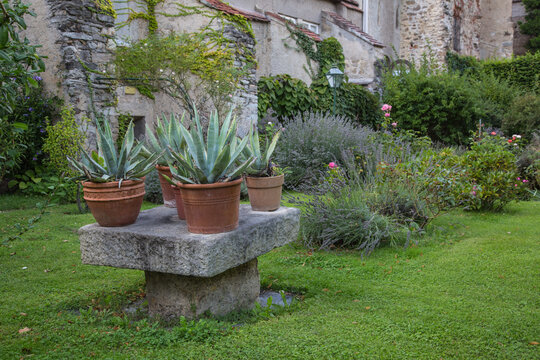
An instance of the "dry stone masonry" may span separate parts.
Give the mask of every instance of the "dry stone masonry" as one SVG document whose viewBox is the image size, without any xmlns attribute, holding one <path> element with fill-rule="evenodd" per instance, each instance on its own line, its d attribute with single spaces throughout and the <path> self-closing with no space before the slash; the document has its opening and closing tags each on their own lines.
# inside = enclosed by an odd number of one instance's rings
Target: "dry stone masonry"
<svg viewBox="0 0 540 360">
<path fill-rule="evenodd" d="M 58 31 L 60 35 L 56 40 L 61 52 L 61 63 L 57 64 L 57 70 L 61 79 L 61 86 L 67 103 L 74 107 L 76 114 L 87 114 L 94 105 L 97 111 L 105 112 L 110 110 L 115 100 L 115 96 L 109 85 L 96 79 L 103 75 L 99 73 L 105 70 L 105 64 L 110 60 L 114 33 L 114 18 L 101 13 L 97 10 L 94 2 L 90 0 L 75 1 L 47 0 L 50 16 L 48 20 Z"/>
</svg>

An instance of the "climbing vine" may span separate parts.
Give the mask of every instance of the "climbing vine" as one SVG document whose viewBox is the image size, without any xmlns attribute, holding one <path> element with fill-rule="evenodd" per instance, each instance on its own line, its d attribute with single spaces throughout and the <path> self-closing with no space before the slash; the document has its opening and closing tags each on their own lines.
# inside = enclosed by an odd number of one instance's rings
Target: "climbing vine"
<svg viewBox="0 0 540 360">
<path fill-rule="evenodd" d="M 334 65 L 338 66 L 343 71 L 345 66 L 342 46 L 337 39 L 331 37 L 319 42 L 315 41 L 295 26 L 289 23 L 286 23 L 287 28 L 290 33 L 290 38 L 295 41 L 297 47 L 296 49 L 304 53 L 308 61 L 306 72 L 308 73 L 313 80 L 323 77 L 330 68 Z M 318 72 L 314 71 L 311 64 L 312 60 L 318 64 Z"/>
<path fill-rule="evenodd" d="M 94 2 L 99 13 L 100 13 L 111 16 L 115 18 L 117 17 L 117 15 L 111 0 L 94 0 Z"/>
</svg>

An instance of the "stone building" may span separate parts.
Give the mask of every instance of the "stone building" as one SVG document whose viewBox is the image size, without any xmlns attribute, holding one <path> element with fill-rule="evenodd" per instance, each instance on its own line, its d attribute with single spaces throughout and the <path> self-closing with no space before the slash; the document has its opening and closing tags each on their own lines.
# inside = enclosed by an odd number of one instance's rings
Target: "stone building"
<svg viewBox="0 0 540 360">
<path fill-rule="evenodd" d="M 299 51 L 290 36 L 289 26 L 298 29 L 317 42 L 333 36 L 343 45 L 346 62 L 345 72 L 351 82 L 368 85 L 375 80 L 374 62 L 384 57 L 397 58 L 418 62 L 424 52 L 431 50 L 437 60 L 443 61 L 448 50 L 481 58 L 496 57 L 509 57 L 522 43 L 521 37 L 514 40 L 515 24 L 524 14 L 519 0 L 405 0 L 229 0 L 229 4 L 219 0 L 188 0 L 174 1 L 164 0 L 156 5 L 156 17 L 161 33 L 198 31 L 209 19 L 201 14 L 182 17 L 166 16 L 177 11 L 174 4 L 203 7 L 209 11 L 240 15 L 250 21 L 254 30 L 255 40 L 231 30 L 228 36 L 254 50 L 258 66 L 242 82 L 242 87 L 233 97 L 241 112 L 240 117 L 244 129 L 257 119 L 256 82 L 260 77 L 286 73 L 310 83 L 311 79 L 306 69 L 307 61 L 305 54 Z M 125 43 L 125 39 L 140 39 L 148 36 L 148 27 L 144 19 L 134 19 L 120 29 L 114 26 L 126 21 L 128 15 L 124 10 L 143 11 L 144 1 L 111 1 L 117 8 L 119 16 L 115 19 L 96 10 L 96 3 L 108 0 L 32 0 L 32 8 L 37 14 L 36 18 L 28 19 L 29 27 L 26 33 L 31 41 L 43 45 L 41 52 L 49 57 L 46 61 L 47 71 L 43 76 L 47 88 L 64 97 L 80 114 L 87 113 L 92 105 L 114 117 L 119 113 L 130 113 L 138 124 L 139 136 L 144 129 L 143 123 L 149 123 L 162 112 L 181 112 L 181 108 L 165 95 L 159 93 L 153 101 L 131 88 L 120 86 L 114 88 L 100 79 L 99 72 L 104 70 L 116 47 Z M 240 64 L 246 59 L 237 59 Z"/>
</svg>

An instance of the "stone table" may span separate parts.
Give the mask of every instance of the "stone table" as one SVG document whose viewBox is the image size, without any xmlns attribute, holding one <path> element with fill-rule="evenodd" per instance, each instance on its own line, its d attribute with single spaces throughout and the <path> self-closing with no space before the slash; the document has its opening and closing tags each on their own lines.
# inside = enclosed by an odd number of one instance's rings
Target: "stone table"
<svg viewBox="0 0 540 360">
<path fill-rule="evenodd" d="M 215 315 L 224 315 L 231 311 L 251 308 L 257 299 L 260 289 L 257 257 L 296 239 L 299 229 L 299 209 L 282 207 L 272 212 L 252 212 L 250 205 L 240 205 L 239 227 L 231 232 L 215 234 L 194 234 L 188 232 L 186 222 L 179 219 L 174 208 L 158 207 L 141 212 L 135 224 L 122 227 L 102 227 L 97 224 L 87 225 L 79 229 L 82 264 L 99 265 L 144 270 L 146 279 L 146 292 L 150 316 L 157 316 L 167 319 L 182 316 L 194 318 L 208 311 Z"/>
</svg>

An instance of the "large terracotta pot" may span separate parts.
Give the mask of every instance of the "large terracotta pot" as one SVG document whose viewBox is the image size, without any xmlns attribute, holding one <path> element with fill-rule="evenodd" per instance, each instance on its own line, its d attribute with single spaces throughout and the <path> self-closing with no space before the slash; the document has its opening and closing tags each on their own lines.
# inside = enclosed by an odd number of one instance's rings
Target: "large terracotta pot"
<svg viewBox="0 0 540 360">
<path fill-rule="evenodd" d="M 181 190 L 188 230 L 193 233 L 197 233 L 208 234 L 226 232 L 234 230 L 238 225 L 241 183 L 244 179 L 239 179 L 234 181 L 210 184 L 178 184 Z"/>
<path fill-rule="evenodd" d="M 164 174 L 172 179 L 172 174 L 168 166 L 155 165 L 159 175 L 159 179 L 162 191 L 164 206 L 172 208 L 176 207 L 175 193 L 172 186 L 162 175 Z"/>
<path fill-rule="evenodd" d="M 173 186 L 172 187 L 176 201 L 175 201 L 178 217 L 183 220 L 186 220 L 186 217 L 184 208 L 184 204 L 181 193 L 181 189 L 179 187 Z"/>
<path fill-rule="evenodd" d="M 284 182 L 284 174 L 272 177 L 246 177 L 246 182 L 248 190 L 249 199 L 251 204 L 252 210 L 257 211 L 272 211 L 277 210 L 280 206 L 282 190 L 282 186 Z"/>
<path fill-rule="evenodd" d="M 122 181 L 120 189 L 118 186 L 119 182 L 96 183 L 90 182 L 82 182 L 84 194 L 84 198 L 87 202 L 88 206 L 99 225 L 106 227 L 115 227 L 128 225 L 135 222 L 140 211 L 145 193 L 144 181 L 137 181 L 128 180 Z"/>
</svg>

